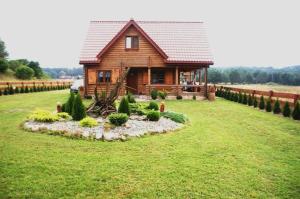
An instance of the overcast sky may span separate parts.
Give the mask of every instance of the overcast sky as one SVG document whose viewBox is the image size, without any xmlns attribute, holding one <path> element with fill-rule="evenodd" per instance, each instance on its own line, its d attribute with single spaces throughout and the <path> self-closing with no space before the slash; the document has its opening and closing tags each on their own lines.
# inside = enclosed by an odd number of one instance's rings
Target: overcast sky
<svg viewBox="0 0 300 199">
<path fill-rule="evenodd" d="M 208 29 L 208 35 L 216 66 L 283 66 L 300 64 L 300 0 L 177 0 L 102 0 L 4 0 L 0 0 L 1 11 L 0 16 L 0 38 L 6 42 L 7 49 L 10 54 L 10 59 L 24 58 L 39 61 L 43 67 L 79 67 L 79 54 L 87 31 L 89 20 L 128 20 L 132 17 L 136 20 L 169 20 L 192 21 L 204 21 Z"/>
</svg>

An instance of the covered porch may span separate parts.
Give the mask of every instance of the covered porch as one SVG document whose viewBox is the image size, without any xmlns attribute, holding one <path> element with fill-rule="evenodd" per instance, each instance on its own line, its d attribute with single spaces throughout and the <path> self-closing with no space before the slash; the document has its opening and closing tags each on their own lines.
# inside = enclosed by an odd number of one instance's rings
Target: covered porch
<svg viewBox="0 0 300 199">
<path fill-rule="evenodd" d="M 155 89 L 167 92 L 169 96 L 179 96 L 177 95 L 186 96 L 202 96 L 207 97 L 207 70 L 208 66 L 177 66 L 155 67 L 135 68 L 131 68 L 126 81 L 126 88 L 127 92 L 139 95 L 150 95 L 150 92 Z"/>
</svg>

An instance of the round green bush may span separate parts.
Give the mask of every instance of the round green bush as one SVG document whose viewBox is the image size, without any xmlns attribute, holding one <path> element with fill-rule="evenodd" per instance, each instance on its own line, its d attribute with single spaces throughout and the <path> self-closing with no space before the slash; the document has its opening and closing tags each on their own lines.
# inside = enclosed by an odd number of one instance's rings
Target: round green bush
<svg viewBox="0 0 300 199">
<path fill-rule="evenodd" d="M 158 96 L 162 99 L 164 100 L 166 98 L 167 94 L 167 92 L 165 91 L 158 91 Z"/>
<path fill-rule="evenodd" d="M 158 121 L 160 118 L 160 112 L 152 110 L 148 112 L 147 115 L 147 119 L 149 119 L 151 121 Z"/>
<path fill-rule="evenodd" d="M 80 126 L 85 127 L 94 127 L 98 125 L 98 123 L 95 119 L 90 117 L 87 117 L 83 119 L 80 121 Z"/>
<path fill-rule="evenodd" d="M 183 97 L 181 95 L 177 95 L 176 98 L 177 100 L 181 100 Z"/>
<path fill-rule="evenodd" d="M 151 98 L 154 100 L 156 100 L 158 96 L 158 91 L 155 89 L 154 88 L 151 92 Z"/>
<path fill-rule="evenodd" d="M 153 101 L 151 101 L 148 106 L 147 109 L 155 110 L 159 110 L 159 107 L 157 103 Z"/>
<path fill-rule="evenodd" d="M 110 114 L 108 118 L 111 124 L 118 126 L 120 126 L 124 124 L 128 121 L 128 115 L 124 113 L 114 113 Z"/>
<path fill-rule="evenodd" d="M 16 76 L 20 79 L 30 79 L 32 78 L 34 74 L 34 70 L 27 66 L 23 65 L 19 66 L 16 70 Z"/>
</svg>

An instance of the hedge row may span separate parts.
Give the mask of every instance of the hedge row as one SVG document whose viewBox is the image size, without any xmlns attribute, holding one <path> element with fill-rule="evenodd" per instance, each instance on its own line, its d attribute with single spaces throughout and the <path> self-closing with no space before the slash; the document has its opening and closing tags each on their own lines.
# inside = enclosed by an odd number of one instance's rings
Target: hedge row
<svg viewBox="0 0 300 199">
<path fill-rule="evenodd" d="M 292 111 L 288 102 L 285 102 L 283 109 L 281 109 L 279 100 L 277 99 L 272 107 L 271 99 L 270 98 L 266 99 L 262 96 L 258 99 L 256 97 L 249 94 L 239 92 L 239 93 L 235 92 L 231 92 L 231 90 L 229 89 L 217 89 L 216 94 L 216 96 L 221 97 L 228 100 L 254 107 L 255 108 L 259 107 L 258 108 L 262 110 L 266 110 L 266 112 L 273 112 L 274 114 L 278 114 L 282 113 L 284 117 L 288 117 L 292 116 L 292 118 L 296 120 L 300 120 L 300 107 L 299 102 L 297 102 L 293 110 L 294 111 Z"/>
<path fill-rule="evenodd" d="M 44 91 L 59 90 L 67 89 L 70 87 L 66 85 L 59 85 L 57 86 L 37 86 L 31 87 L 31 88 L 27 86 L 19 88 L 18 87 L 14 88 L 12 86 L 8 87 L 3 90 L 0 89 L 0 96 L 3 95 L 10 95 L 22 93 L 40 92 Z"/>
</svg>

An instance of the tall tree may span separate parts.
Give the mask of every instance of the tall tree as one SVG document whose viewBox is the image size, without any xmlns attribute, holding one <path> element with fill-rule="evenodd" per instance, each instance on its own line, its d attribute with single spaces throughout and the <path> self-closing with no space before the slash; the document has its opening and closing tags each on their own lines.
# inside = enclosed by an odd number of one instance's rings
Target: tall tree
<svg viewBox="0 0 300 199">
<path fill-rule="evenodd" d="M 0 38 L 0 60 L 2 58 L 3 59 L 7 58 L 9 54 L 8 53 L 6 50 L 5 44 L 4 41 L 3 42 Z"/>
<path fill-rule="evenodd" d="M 230 72 L 229 77 L 231 84 L 236 83 L 241 83 L 241 79 L 240 74 L 238 71 L 239 70 L 234 70 Z"/>
</svg>

